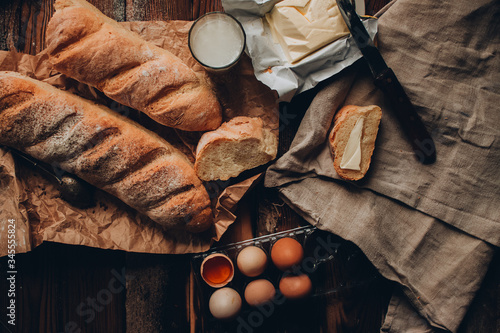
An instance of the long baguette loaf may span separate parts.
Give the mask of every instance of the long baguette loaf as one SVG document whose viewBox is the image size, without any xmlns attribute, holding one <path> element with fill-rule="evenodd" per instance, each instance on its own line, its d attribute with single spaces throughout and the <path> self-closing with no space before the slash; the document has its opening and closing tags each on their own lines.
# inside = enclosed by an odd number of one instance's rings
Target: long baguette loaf
<svg viewBox="0 0 500 333">
<path fill-rule="evenodd" d="M 55 165 L 108 192 L 166 228 L 177 228 L 195 232 L 206 230 L 212 223 L 212 214 L 208 193 L 200 180 L 196 177 L 192 164 L 184 155 L 160 137 L 126 118 L 102 106 L 97 105 L 44 83 L 13 72 L 0 72 L 0 144 L 12 147 L 28 154 L 39 160 Z"/>
<path fill-rule="evenodd" d="M 136 34 L 124 28 L 84 0 L 57 0 L 55 4 L 56 11 L 48 25 L 46 38 L 49 60 L 55 69 L 79 81 L 97 88 L 113 100 L 143 112 L 156 121 L 164 125 L 188 131 L 204 131 L 216 129 L 222 123 L 222 113 L 220 105 L 215 95 L 207 83 L 203 81 L 185 64 L 173 54 L 142 39 Z"/>
</svg>

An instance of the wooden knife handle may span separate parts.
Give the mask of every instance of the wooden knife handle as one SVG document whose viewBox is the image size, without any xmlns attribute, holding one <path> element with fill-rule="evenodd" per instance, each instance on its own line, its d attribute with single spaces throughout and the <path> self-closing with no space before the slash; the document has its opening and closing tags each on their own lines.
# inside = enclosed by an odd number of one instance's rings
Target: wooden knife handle
<svg viewBox="0 0 500 333">
<path fill-rule="evenodd" d="M 394 112 L 400 123 L 404 131 L 411 143 L 415 153 L 420 162 L 424 164 L 432 164 L 436 159 L 436 150 L 434 142 L 427 130 L 421 119 L 417 113 L 403 88 L 397 78 L 392 69 L 388 68 L 375 78 L 375 85 L 384 91 L 385 95 L 390 99 Z"/>
</svg>

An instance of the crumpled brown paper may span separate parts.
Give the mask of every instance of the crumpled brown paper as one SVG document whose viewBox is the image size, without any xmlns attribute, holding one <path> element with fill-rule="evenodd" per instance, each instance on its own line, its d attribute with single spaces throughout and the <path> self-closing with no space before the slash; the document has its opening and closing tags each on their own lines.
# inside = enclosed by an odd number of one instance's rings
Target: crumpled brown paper
<svg viewBox="0 0 500 333">
<path fill-rule="evenodd" d="M 0 203 L 0 257 L 8 254 L 8 228 L 14 230 L 16 235 L 16 253 L 26 252 L 46 241 L 136 252 L 180 254 L 206 251 L 214 241 L 218 240 L 236 218 L 234 214 L 238 202 L 253 185 L 261 179 L 260 174 L 245 175 L 226 182 L 213 182 L 205 184 L 214 206 L 215 224 L 211 230 L 201 234 L 193 234 L 176 230 L 163 230 L 160 226 L 105 192 L 96 190 L 96 206 L 85 209 L 75 207 L 61 199 L 57 184 L 52 178 L 32 165 L 16 158 L 5 147 L 0 149 Z M 275 93 L 255 79 L 250 59 L 244 55 L 240 62 L 227 73 L 208 73 L 191 57 L 187 44 L 188 32 L 192 22 L 184 21 L 164 22 L 126 22 L 122 24 L 156 45 L 168 50 L 182 59 L 198 73 L 212 82 L 224 110 L 224 120 L 243 115 L 262 118 L 266 126 L 276 134 L 279 126 L 277 99 Z M 182 151 L 194 162 L 194 152 L 201 133 L 179 131 L 160 125 L 137 111 L 121 105 L 109 99 L 100 92 L 65 76 L 52 69 L 45 51 L 33 56 L 14 52 L 0 51 L 0 70 L 10 70 L 22 73 L 106 105 L 115 111 L 124 114 L 157 133 Z"/>
</svg>

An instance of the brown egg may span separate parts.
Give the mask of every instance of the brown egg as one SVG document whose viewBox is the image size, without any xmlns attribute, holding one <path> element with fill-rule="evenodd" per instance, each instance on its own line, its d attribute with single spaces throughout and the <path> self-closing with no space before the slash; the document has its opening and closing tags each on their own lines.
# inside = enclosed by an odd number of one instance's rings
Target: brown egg
<svg viewBox="0 0 500 333">
<path fill-rule="evenodd" d="M 262 274 L 266 268 L 267 262 L 267 256 L 265 252 L 261 248 L 254 246 L 248 246 L 243 249 L 238 255 L 237 260 L 237 265 L 242 274 L 249 277 L 255 277 Z"/>
<path fill-rule="evenodd" d="M 296 240 L 292 238 L 286 237 L 278 240 L 273 246 L 271 252 L 271 256 L 272 260 L 276 267 L 284 271 L 289 269 L 295 265 L 300 264 L 303 258 L 304 254 L 303 248 L 301 244 Z"/>
<path fill-rule="evenodd" d="M 215 288 L 219 288 L 224 286 L 232 280 L 234 276 L 234 267 L 232 262 L 230 258 L 225 255 L 221 253 L 215 253 L 206 257 L 201 264 L 200 273 L 204 281 L 210 286 Z"/>
<path fill-rule="evenodd" d="M 309 277 L 305 275 L 292 276 L 294 275 L 284 277 L 280 280 L 279 287 L 280 291 L 286 298 L 291 299 L 297 299 L 302 298 L 310 294 L 312 289 L 312 283 Z"/>
<path fill-rule="evenodd" d="M 259 279 L 253 281 L 249 283 L 245 289 L 244 296 L 247 303 L 251 306 L 256 306 L 261 305 L 273 299 L 276 293 L 274 285 L 269 281 L 265 279 Z"/>
</svg>

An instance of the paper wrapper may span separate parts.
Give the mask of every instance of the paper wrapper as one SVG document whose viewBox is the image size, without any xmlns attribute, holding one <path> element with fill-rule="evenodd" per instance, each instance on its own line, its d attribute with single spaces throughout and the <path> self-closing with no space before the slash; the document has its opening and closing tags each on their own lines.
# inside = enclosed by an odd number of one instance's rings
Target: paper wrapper
<svg viewBox="0 0 500 333">
<path fill-rule="evenodd" d="M 296 63 L 290 63 L 280 45 L 274 42 L 269 26 L 263 19 L 264 15 L 272 10 L 273 6 L 281 0 L 221 0 L 224 10 L 238 19 L 244 28 L 247 39 L 246 49 L 252 60 L 255 71 L 255 76 L 262 82 L 278 92 L 280 101 L 290 101 L 293 96 L 313 88 L 319 83 L 333 76 L 352 64 L 362 56 L 352 36 L 341 38 L 323 47 Z M 362 21 L 372 40 L 377 32 L 377 21 L 374 17 Z M 356 5 L 357 13 L 364 13 L 364 6 Z"/>
<path fill-rule="evenodd" d="M 34 166 L 13 156 L 7 148 L 0 148 L 0 208 L 0 256 L 8 255 L 8 233 L 16 233 L 16 253 L 26 252 L 46 241 L 136 252 L 174 254 L 202 252 L 208 250 L 212 243 L 218 240 L 236 218 L 234 214 L 238 202 L 251 187 L 261 179 L 260 174 L 245 174 L 230 181 L 205 183 L 213 204 L 215 223 L 213 229 L 201 234 L 193 234 L 176 230 L 165 230 L 157 224 L 105 192 L 97 190 L 95 206 L 80 210 L 61 199 L 57 182 Z M 208 73 L 192 58 L 187 45 L 188 32 L 192 22 L 184 21 L 164 22 L 126 22 L 122 24 L 156 45 L 168 50 L 182 59 L 197 72 L 213 83 L 224 110 L 224 121 L 243 115 L 262 118 L 266 126 L 277 135 L 279 124 L 277 96 L 255 78 L 250 59 L 246 55 L 228 73 Z M 0 70 L 10 70 L 22 73 L 106 105 L 112 109 L 129 117 L 157 133 L 186 154 L 194 163 L 194 152 L 201 133 L 179 131 L 160 125 L 137 111 L 119 104 L 109 99 L 100 92 L 65 76 L 52 69 L 45 51 L 33 56 L 14 52 L 0 51 Z"/>
</svg>

